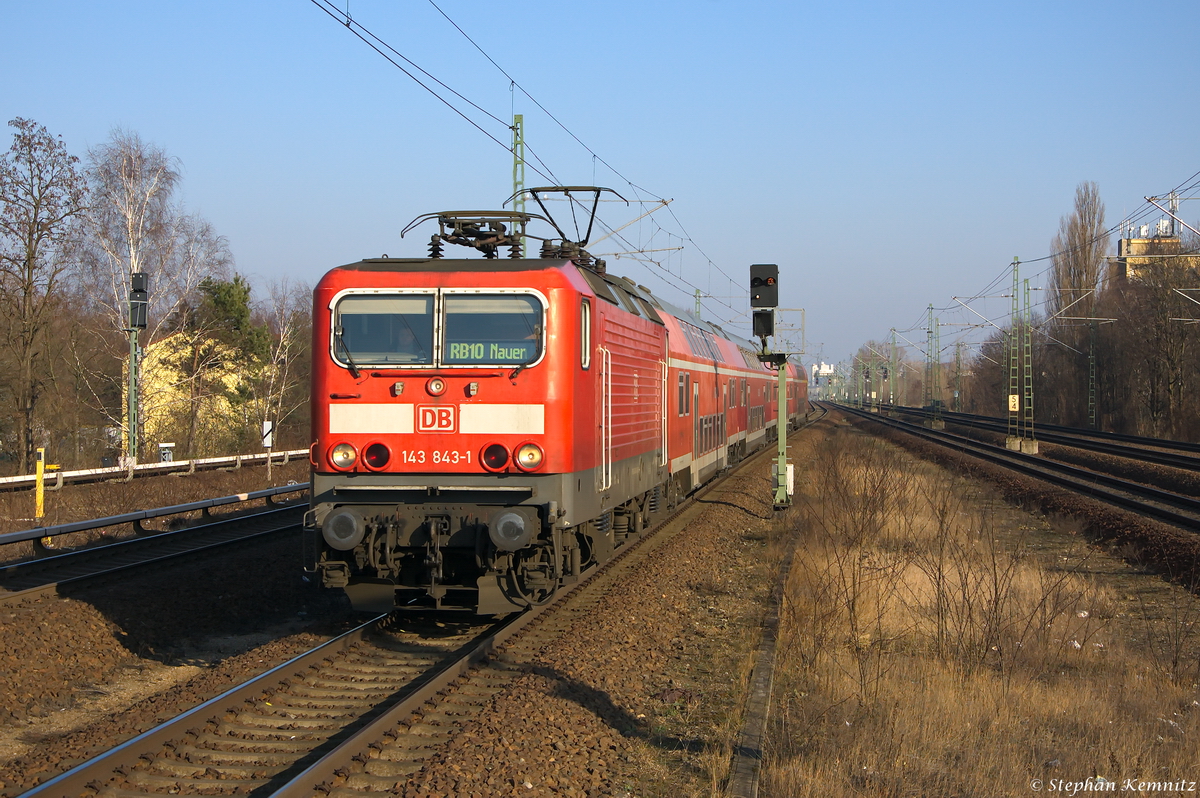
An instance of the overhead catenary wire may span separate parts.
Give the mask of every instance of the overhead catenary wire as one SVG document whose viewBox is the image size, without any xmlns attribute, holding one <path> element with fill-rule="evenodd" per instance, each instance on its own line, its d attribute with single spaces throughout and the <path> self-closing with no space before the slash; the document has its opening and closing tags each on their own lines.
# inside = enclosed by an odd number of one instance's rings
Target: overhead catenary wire
<svg viewBox="0 0 1200 798">
<path fill-rule="evenodd" d="M 429 0 L 430 5 L 440 14 L 509 81 L 511 86 L 519 90 L 569 136 L 591 155 L 594 161 L 602 164 L 634 190 L 652 196 L 654 202 L 662 202 L 664 198 L 634 183 L 595 151 L 513 77 L 433 0 Z M 688 242 L 700 253 L 710 267 L 717 271 L 733 284 L 737 284 L 700 246 L 687 232 L 673 209 L 668 208 L 668 212 L 683 233 L 681 240 Z M 651 219 L 661 232 L 671 234 Z M 648 202 L 638 197 L 637 202 L 643 205 Z M 656 261 L 648 259 L 649 262 L 659 265 Z M 707 296 L 716 300 L 710 292 Z M 737 309 L 720 302 L 733 310 Z M 682 275 L 674 275 L 680 279 Z"/>
<path fill-rule="evenodd" d="M 1050 261 L 1048 265 L 1028 279 L 1032 281 L 1043 281 L 1053 271 L 1055 259 L 1091 245 L 1100 240 L 1107 239 L 1120 230 L 1135 224 L 1161 210 L 1145 200 L 1133 213 L 1126 215 L 1116 224 L 1072 247 L 1061 249 L 1040 257 L 1028 260 L 1017 260 L 1020 265 Z M 966 297 L 967 301 L 991 297 L 992 291 L 999 287 L 1012 272 L 1012 263 L 1005 266 L 984 288 L 970 297 Z M 1170 193 L 1187 193 L 1200 188 L 1200 170 L 1179 183 Z M 1008 319 L 1011 314 L 1006 312 L 990 318 L 963 303 L 963 307 L 987 321 L 988 325 L 1002 332 L 1001 321 Z M 1030 312 L 1045 313 L 1052 299 L 1046 291 L 1037 301 L 1030 304 Z M 983 325 L 965 325 L 964 329 L 956 336 L 955 343 L 962 341 L 975 329 L 981 329 Z M 896 332 L 908 332 L 925 327 L 927 311 L 922 313 L 920 319 L 908 328 Z M 1057 340 L 1039 325 L 1034 325 L 1034 331 L 1052 341 L 1067 346 L 1062 342 Z M 962 308 L 934 308 L 939 311 L 951 310 L 961 312 Z M 1010 294 L 1003 295 L 1011 298 Z"/>
<path fill-rule="evenodd" d="M 412 61 L 349 15 L 333 6 L 330 0 L 309 0 L 317 7 L 348 30 L 365 44 L 380 55 L 463 119 L 505 150 L 511 152 L 511 146 L 498 138 L 402 65 L 395 59 L 398 58 L 439 86 L 507 129 L 511 129 L 511 125 L 467 98 L 438 79 Z M 531 165 L 532 170 L 549 181 L 555 180 L 552 174 L 545 172 Z"/>
<path fill-rule="evenodd" d="M 309 0 L 316 6 L 349 31 L 493 142 L 511 153 L 512 148 L 414 73 L 418 72 L 431 82 L 494 122 L 511 131 L 511 125 L 450 87 L 401 53 L 350 15 L 348 8 L 344 12 L 327 0 Z M 499 71 L 510 81 L 510 89 L 518 89 L 532 102 L 592 156 L 594 162 L 599 162 L 636 191 L 636 200 L 641 206 L 648 203 L 640 194 L 651 194 L 658 203 L 663 198 L 634 183 L 598 154 L 551 112 L 505 70 L 432 0 L 431 5 Z M 553 184 L 562 184 L 552 169 L 526 141 L 525 150 L 535 163 L 527 163 L 531 170 Z M 678 281 L 698 291 L 702 290 L 681 275 L 665 268 L 655 259 L 648 258 L 644 260 L 672 278 L 666 285 L 677 288 Z M 719 272 L 732 283 L 736 284 L 685 231 L 680 241 L 686 241 L 704 257 L 709 267 Z M 736 311 L 733 307 L 714 297 L 709 290 L 703 296 Z M 651 218 L 658 234 L 674 235 Z M 618 234 L 613 235 L 630 249 L 637 249 L 633 243 Z M 610 227 L 602 220 L 596 220 L 601 229 L 612 232 Z M 683 231 L 682 224 L 672 210 L 671 216 Z M 578 203 L 577 198 L 571 198 L 573 203 Z"/>
</svg>

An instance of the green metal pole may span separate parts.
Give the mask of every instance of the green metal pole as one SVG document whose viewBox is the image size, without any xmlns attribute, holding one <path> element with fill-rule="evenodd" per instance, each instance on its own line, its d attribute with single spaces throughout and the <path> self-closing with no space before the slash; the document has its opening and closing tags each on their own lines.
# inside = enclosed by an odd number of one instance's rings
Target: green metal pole
<svg viewBox="0 0 1200 798">
<path fill-rule="evenodd" d="M 787 374 L 786 361 L 778 364 L 777 381 L 777 431 L 778 445 L 776 467 L 776 481 L 774 503 L 776 508 L 788 507 L 792 502 L 787 491 L 787 456 L 786 452 L 787 436 L 786 376 Z"/>
<path fill-rule="evenodd" d="M 137 360 L 138 342 L 138 328 L 130 328 L 130 349 L 128 399 L 128 448 L 127 455 L 131 464 L 136 465 L 139 447 L 138 432 L 138 364 Z"/>
<path fill-rule="evenodd" d="M 513 178 L 514 211 L 524 213 L 526 208 L 525 197 L 525 149 L 523 115 L 515 114 L 513 118 L 513 153 L 514 157 Z M 522 236 L 521 245 L 521 254 L 528 258 L 527 240 Z"/>
<path fill-rule="evenodd" d="M 931 367 L 933 402 L 933 418 L 935 427 L 941 422 L 944 401 L 942 397 L 940 348 L 940 326 L 939 317 L 931 317 L 931 324 Z"/>
<path fill-rule="evenodd" d="M 1029 281 L 1027 277 L 1024 282 L 1023 335 L 1024 382 L 1023 401 L 1023 430 L 1022 434 L 1027 443 L 1022 444 L 1022 451 L 1029 453 L 1037 453 L 1036 437 L 1034 430 L 1034 394 L 1032 360 L 1032 313 Z"/>
<path fill-rule="evenodd" d="M 897 400 L 897 394 L 895 387 L 899 378 L 899 373 L 897 365 L 896 332 L 894 328 L 891 331 L 891 341 L 889 375 L 889 404 L 895 405 Z"/>
<path fill-rule="evenodd" d="M 1097 429 L 1097 379 L 1096 356 L 1097 330 L 1097 321 L 1089 321 L 1089 372 L 1088 395 L 1088 421 L 1090 429 Z"/>
<path fill-rule="evenodd" d="M 1020 415 L 1019 374 L 1019 337 L 1020 312 L 1019 277 L 1019 259 L 1015 257 L 1013 262 L 1012 305 L 1009 338 L 1009 385 L 1007 398 L 1008 404 L 1008 431 L 1006 444 L 1009 449 L 1019 449 L 1021 434 L 1019 423 Z"/>
</svg>

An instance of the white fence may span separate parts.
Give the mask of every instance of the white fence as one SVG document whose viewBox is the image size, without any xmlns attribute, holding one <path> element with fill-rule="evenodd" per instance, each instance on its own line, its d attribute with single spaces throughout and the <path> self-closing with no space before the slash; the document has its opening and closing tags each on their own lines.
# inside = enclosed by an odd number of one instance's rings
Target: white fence
<svg viewBox="0 0 1200 798">
<path fill-rule="evenodd" d="M 193 473 L 197 471 L 240 468 L 244 465 L 266 465 L 268 458 L 275 464 L 283 465 L 298 458 L 307 458 L 308 449 L 198 459 L 187 461 L 160 462 L 135 465 L 130 467 L 122 466 L 72 471 L 48 471 L 45 475 L 46 490 L 56 490 L 67 484 L 118 480 L 129 481 L 140 476 L 154 476 L 175 473 Z M 0 491 L 31 489 L 36 486 L 36 475 L 26 475 L 0 478 Z"/>
</svg>

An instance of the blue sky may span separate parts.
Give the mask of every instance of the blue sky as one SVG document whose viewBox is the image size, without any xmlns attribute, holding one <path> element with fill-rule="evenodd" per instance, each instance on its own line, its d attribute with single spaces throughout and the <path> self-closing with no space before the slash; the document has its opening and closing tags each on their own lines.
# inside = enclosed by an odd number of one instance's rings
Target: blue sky
<svg viewBox="0 0 1200 798">
<path fill-rule="evenodd" d="M 1200 105 L 1195 98 L 1200 5 L 1192 0 L 1113 2 L 896 3 L 664 2 L 485 2 L 438 0 L 439 7 L 591 151 L 582 147 L 483 57 L 428 1 L 348 0 L 352 17 L 427 71 L 504 122 L 523 113 L 528 145 L 562 183 L 608 185 L 630 199 L 672 198 L 672 205 L 624 232 L 635 247 L 685 249 L 657 253 L 661 266 L 610 256 L 610 271 L 628 275 L 675 304 L 690 304 L 695 287 L 705 293 L 706 316 L 735 328 L 746 323 L 748 264 L 778 262 L 783 306 L 806 308 L 809 358 L 842 359 L 863 343 L 915 325 L 929 303 L 942 307 L 983 290 L 1017 255 L 1026 261 L 1044 256 L 1081 180 L 1098 182 L 1111 224 L 1200 171 Z M 181 160 L 183 200 L 227 237 L 239 270 L 257 282 L 286 275 L 312 283 L 331 267 L 372 255 L 423 255 L 428 230 L 399 239 L 408 221 L 431 210 L 496 207 L 511 194 L 511 155 L 379 56 L 309 0 L 181 2 L 42 2 L 0 6 L 3 119 L 29 117 L 47 126 L 81 156 L 118 126 L 135 131 Z M 602 206 L 603 221 L 618 227 L 643 211 L 616 203 Z M 505 125 L 469 110 L 485 130 L 507 144 Z M 1008 299 L 977 303 L 984 315 L 1004 314 Z M 1184 205 L 1185 219 L 1200 219 L 1200 201 Z M 530 169 L 527 185 L 553 182 Z M 1039 281 L 1044 262 L 1025 272 Z"/>
</svg>

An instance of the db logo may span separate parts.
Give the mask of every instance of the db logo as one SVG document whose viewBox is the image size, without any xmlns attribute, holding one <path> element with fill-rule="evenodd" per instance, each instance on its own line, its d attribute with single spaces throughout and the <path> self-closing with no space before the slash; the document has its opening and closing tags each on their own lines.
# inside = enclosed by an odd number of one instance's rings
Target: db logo
<svg viewBox="0 0 1200 798">
<path fill-rule="evenodd" d="M 417 417 L 417 432 L 456 432 L 456 422 L 455 405 L 420 405 L 416 407 Z"/>
</svg>

